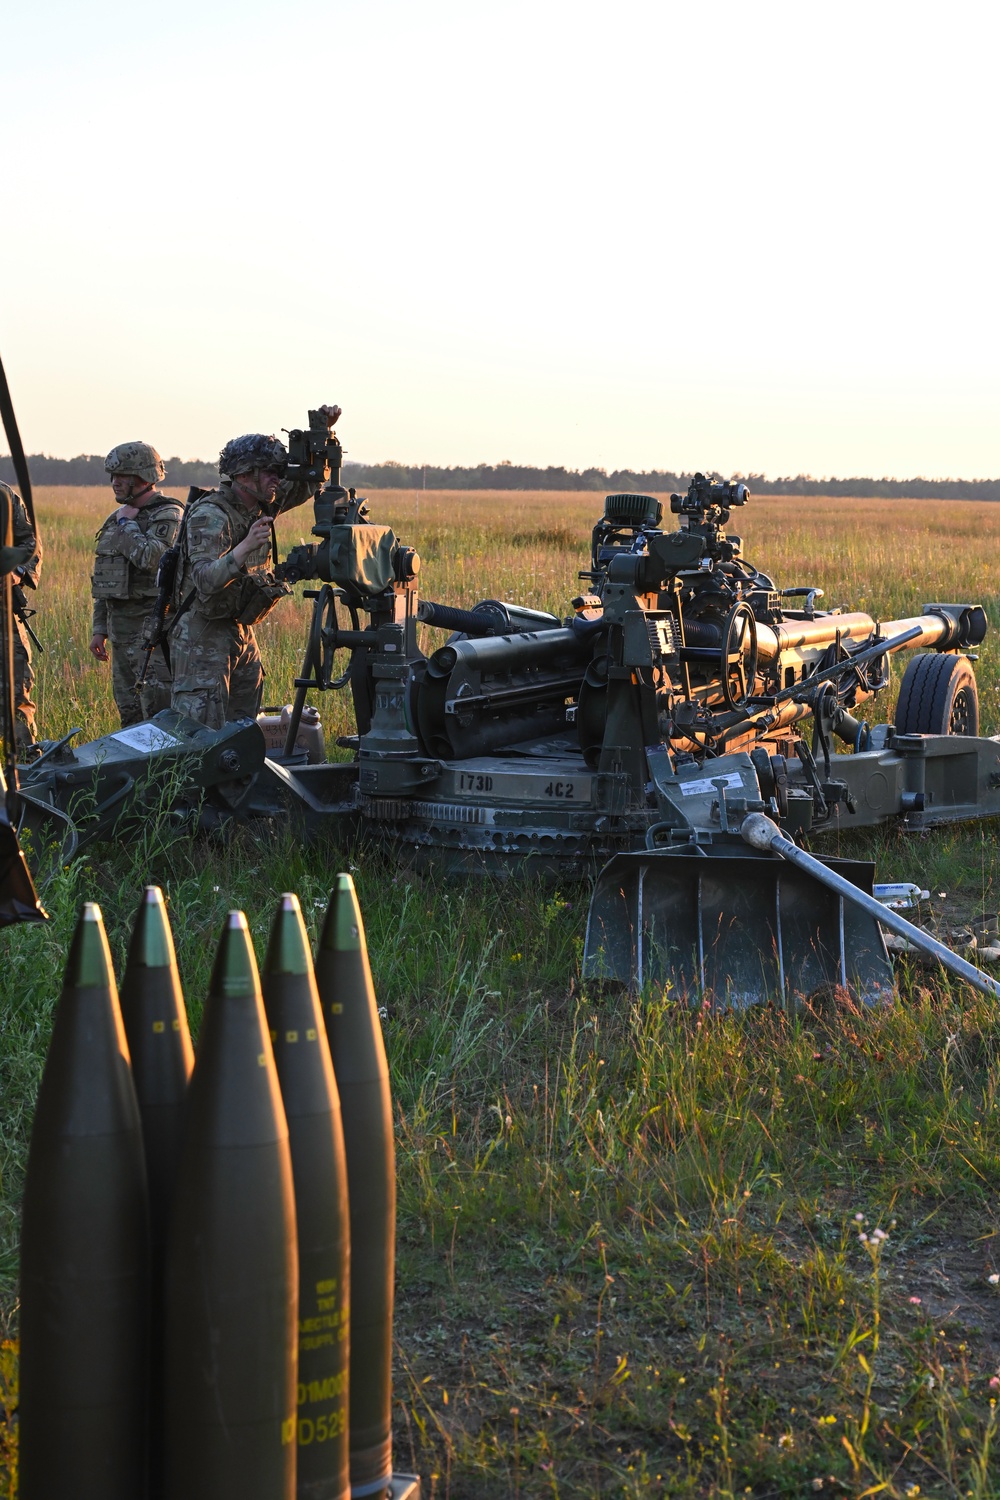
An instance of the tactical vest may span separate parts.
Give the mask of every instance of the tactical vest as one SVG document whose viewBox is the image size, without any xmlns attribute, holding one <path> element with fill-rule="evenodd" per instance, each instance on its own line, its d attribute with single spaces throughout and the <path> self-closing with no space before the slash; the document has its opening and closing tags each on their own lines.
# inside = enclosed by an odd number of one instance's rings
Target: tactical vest
<svg viewBox="0 0 1000 1500">
<path fill-rule="evenodd" d="M 268 615 L 280 600 L 293 592 L 290 586 L 276 580 L 267 565 L 270 559 L 270 544 L 266 543 L 252 552 L 235 578 L 212 596 L 198 598 L 195 606 L 199 614 L 210 619 L 228 620 L 244 626 L 254 625 Z M 190 504 L 187 511 L 188 522 L 197 509 L 205 504 L 214 506 L 226 515 L 234 534 L 234 546 L 245 537 L 253 521 L 244 509 L 231 502 L 223 490 L 214 490 Z M 185 538 L 183 562 L 174 596 L 174 608 L 179 611 L 193 588 Z"/>
<path fill-rule="evenodd" d="M 94 567 L 92 578 L 92 597 L 97 600 L 142 601 L 155 598 L 157 592 L 155 567 L 151 570 L 139 569 L 122 553 L 113 548 L 113 537 L 119 526 L 114 512 L 104 523 L 97 534 Z M 158 513 L 165 504 L 179 509 L 179 502 L 168 496 L 160 496 L 139 509 L 135 520 L 143 534 L 147 534 L 153 522 L 158 519 Z"/>
</svg>

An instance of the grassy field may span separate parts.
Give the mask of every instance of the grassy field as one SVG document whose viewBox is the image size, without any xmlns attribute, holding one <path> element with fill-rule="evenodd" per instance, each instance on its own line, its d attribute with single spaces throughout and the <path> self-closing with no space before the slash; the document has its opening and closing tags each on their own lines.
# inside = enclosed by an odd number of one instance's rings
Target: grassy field
<svg viewBox="0 0 1000 1500">
<path fill-rule="evenodd" d="M 168 889 L 189 1008 L 196 1028 L 215 939 L 229 907 L 245 908 L 261 950 L 277 892 L 296 889 L 314 925 L 337 869 L 354 866 L 386 1028 L 397 1116 L 399 1211 L 395 1387 L 397 1464 L 420 1471 L 434 1500 L 548 1496 L 1000 1496 L 1000 1465 L 993 1462 L 1000 1380 L 1000 1119 L 996 1110 L 1000 1039 L 993 1005 L 917 970 L 903 976 L 899 1005 L 881 1012 L 788 1016 L 770 1007 L 738 1018 L 683 1011 L 655 994 L 633 1004 L 579 982 L 586 888 L 440 884 L 396 870 L 386 858 L 242 835 L 224 849 L 151 831 L 142 848 L 101 848 L 48 882 L 50 925 L 5 931 L 0 1050 L 0 1297 L 8 1341 L 0 1352 L 0 1393 L 9 1415 L 16 1401 L 16 1291 L 18 1206 L 31 1112 L 69 933 L 81 898 L 100 900 L 119 961 L 139 887 L 153 879 Z M 926 600 L 978 600 L 1000 624 L 993 560 L 1000 537 L 1000 507 L 963 503 L 757 500 L 734 520 L 749 555 L 783 584 L 819 584 L 829 603 L 865 608 L 885 619 L 918 611 Z M 421 552 L 426 596 L 465 606 L 492 596 L 566 612 L 600 501 L 599 495 L 379 492 L 371 511 Z M 48 738 L 82 724 L 88 737 L 114 727 L 107 672 L 89 656 L 88 551 L 109 492 L 50 489 L 38 498 L 48 552 L 39 603 L 39 724 Z M 994 828 L 987 826 L 912 838 L 885 832 L 843 843 L 877 858 L 883 878 L 916 878 L 935 893 L 935 910 L 997 914 L 1000 881 Z M 296 600 L 262 628 L 271 702 L 282 702 L 300 655 L 307 608 Z M 979 665 L 984 733 L 998 731 L 999 659 L 990 637 Z M 308 510 L 281 522 L 284 544 L 308 538 Z M 320 703 L 329 733 L 349 728 L 340 699 Z M 15 1493 L 10 1437 L 2 1493 Z"/>
</svg>

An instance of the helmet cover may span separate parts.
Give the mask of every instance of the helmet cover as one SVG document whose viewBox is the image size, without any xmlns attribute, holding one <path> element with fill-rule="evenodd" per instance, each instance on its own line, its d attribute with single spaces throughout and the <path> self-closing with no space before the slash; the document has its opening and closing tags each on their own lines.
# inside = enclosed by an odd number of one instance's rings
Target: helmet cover
<svg viewBox="0 0 1000 1500">
<path fill-rule="evenodd" d="M 284 445 L 276 436 L 255 433 L 239 436 L 226 443 L 219 456 L 219 473 L 233 477 L 260 468 L 273 469 L 283 475 L 287 466 L 287 451 Z"/>
<path fill-rule="evenodd" d="M 109 475 L 134 476 L 139 477 L 149 484 L 154 484 L 165 478 L 165 468 L 158 452 L 150 445 L 140 441 L 121 443 L 110 451 L 105 460 L 105 470 Z"/>
</svg>

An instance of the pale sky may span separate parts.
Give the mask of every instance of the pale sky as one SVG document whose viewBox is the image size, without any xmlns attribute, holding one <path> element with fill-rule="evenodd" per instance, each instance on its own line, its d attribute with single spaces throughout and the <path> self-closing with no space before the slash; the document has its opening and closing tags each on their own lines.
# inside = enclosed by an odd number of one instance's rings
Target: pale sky
<svg viewBox="0 0 1000 1500">
<path fill-rule="evenodd" d="M 0 15 L 1 157 L 5 223 L 0 231 L 0 345 L 27 449 L 69 456 L 140 436 L 167 454 L 211 458 L 233 434 L 298 425 L 310 404 L 340 402 L 342 439 L 353 460 L 425 463 L 517 462 L 827 475 L 999 476 L 997 65 L 1000 13 L 995 4 L 693 0 L 503 0 L 71 0 L 8 1 Z"/>
</svg>

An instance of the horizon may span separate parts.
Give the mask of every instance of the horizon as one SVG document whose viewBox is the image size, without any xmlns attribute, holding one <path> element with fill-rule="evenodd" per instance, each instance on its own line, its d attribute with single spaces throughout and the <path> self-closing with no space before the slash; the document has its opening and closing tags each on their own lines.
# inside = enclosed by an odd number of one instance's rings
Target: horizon
<svg viewBox="0 0 1000 1500">
<path fill-rule="evenodd" d="M 344 467 L 384 469 L 396 466 L 413 474 L 422 470 L 448 472 L 463 469 L 494 469 L 507 467 L 582 475 L 588 473 L 650 475 L 672 475 L 680 479 L 701 471 L 707 475 L 773 484 L 791 482 L 798 479 L 814 484 L 870 481 L 874 483 L 989 484 L 1000 483 L 1000 472 L 994 475 L 860 474 L 815 474 L 809 471 L 783 474 L 756 473 L 749 471 L 727 471 L 708 465 L 696 470 L 675 465 L 657 464 L 644 468 L 627 465 L 589 465 L 583 468 L 554 463 L 527 463 L 506 459 L 492 461 L 484 459 L 474 463 L 422 463 L 391 459 L 354 459 L 344 449 Z M 49 453 L 25 453 L 28 464 L 35 460 L 69 463 L 82 460 L 103 462 L 104 455 L 93 452 L 81 452 L 70 455 L 60 455 Z M 217 460 L 161 453 L 163 464 L 197 465 L 217 469 Z M 0 462 L 11 462 L 11 454 L 0 449 Z"/>
</svg>

